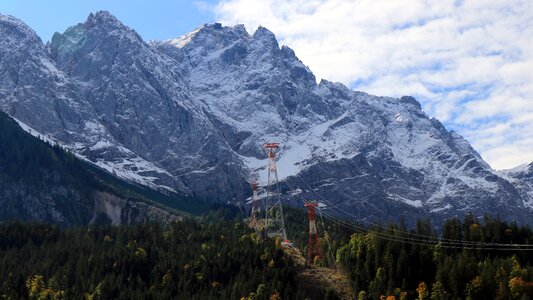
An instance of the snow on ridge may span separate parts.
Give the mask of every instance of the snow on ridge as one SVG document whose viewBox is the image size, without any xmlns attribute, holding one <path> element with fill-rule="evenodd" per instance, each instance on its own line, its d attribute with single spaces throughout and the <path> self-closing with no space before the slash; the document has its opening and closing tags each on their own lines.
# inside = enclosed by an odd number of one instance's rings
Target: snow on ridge
<svg viewBox="0 0 533 300">
<path fill-rule="evenodd" d="M 56 141 L 48 136 L 41 133 L 25 123 L 14 117 L 10 117 L 14 120 L 15 120 L 22 129 L 34 137 L 39 139 L 53 146 L 59 145 L 60 146 L 64 148 L 66 148 L 65 147 L 61 145 Z"/>
<path fill-rule="evenodd" d="M 438 203 L 446 196 L 454 193 L 451 184 L 446 183 L 449 178 L 458 180 L 463 184 L 474 190 L 483 190 L 495 193 L 499 187 L 498 182 L 489 181 L 483 176 L 471 174 L 467 167 L 473 160 L 483 166 L 484 162 L 474 153 L 472 158 L 464 162 L 456 168 L 451 168 L 441 161 L 432 156 L 431 152 L 446 156 L 453 160 L 460 161 L 464 154 L 461 150 L 470 150 L 461 148 L 459 153 L 452 149 L 443 141 L 441 134 L 428 117 L 420 111 L 413 111 L 412 106 L 406 106 L 398 99 L 387 97 L 378 97 L 365 94 L 362 98 L 376 108 L 388 121 L 386 128 L 388 139 L 391 143 L 389 147 L 397 161 L 405 167 L 420 171 L 425 174 L 428 181 L 432 181 L 438 187 L 430 196 L 426 203 Z M 487 171 L 494 174 L 493 170 L 487 169 Z M 422 117 L 416 116 L 422 113 Z"/>
<path fill-rule="evenodd" d="M 343 148 L 346 144 L 350 142 L 350 137 L 343 134 L 342 130 L 336 130 L 331 138 L 325 139 L 322 135 L 334 124 L 343 119 L 347 114 L 345 113 L 337 118 L 321 123 L 298 135 L 288 135 L 284 137 L 273 138 L 273 140 L 280 142 L 280 148 L 277 155 L 278 172 L 279 180 L 281 181 L 287 178 L 298 174 L 318 161 L 322 162 L 339 160 L 345 158 L 352 158 L 360 153 L 357 151 L 344 152 L 338 150 Z M 266 185 L 267 177 L 266 168 L 268 161 L 266 154 L 264 159 L 258 159 L 254 157 L 239 156 L 249 170 L 259 174 L 259 182 Z M 350 128 L 346 130 L 351 130 L 354 128 Z"/>
<path fill-rule="evenodd" d="M 465 190 L 472 191 L 473 195 L 487 194 L 504 187 L 499 179 L 495 183 L 484 178 L 490 172 L 464 139 L 453 133 L 447 133 L 435 120 L 429 119 L 413 98 L 379 97 L 351 90 L 342 84 L 323 81 L 314 87 L 310 79 L 313 73 L 295 56 L 294 51 L 282 47 L 281 51 L 269 46 L 278 45 L 272 33 L 259 29 L 252 38 L 247 38 L 240 28 L 206 24 L 180 37 L 140 48 L 133 58 L 151 62 L 143 71 L 152 74 L 158 91 L 168 96 L 186 111 L 195 111 L 193 119 L 198 116 L 195 131 L 185 131 L 179 134 L 196 134 L 186 137 L 192 140 L 204 136 L 216 136 L 218 142 L 239 159 L 225 162 L 228 168 L 245 169 L 256 172 L 262 185 L 266 184 L 266 157 L 257 153 L 262 142 L 280 142 L 281 146 L 278 156 L 279 181 L 283 181 L 313 166 L 320 168 L 320 163 L 349 159 L 361 154 L 365 156 L 373 169 L 368 173 L 387 180 L 398 174 L 405 175 L 408 180 L 395 182 L 401 189 L 384 190 L 392 200 L 418 208 L 423 207 L 437 211 L 447 209 L 446 196 L 461 200 L 465 206 L 469 204 Z M 221 169 L 182 161 L 217 160 L 217 150 L 206 150 L 193 159 L 178 160 L 187 155 L 191 149 L 175 147 L 179 137 L 169 134 L 170 143 L 158 145 L 166 149 L 156 149 L 166 157 L 161 159 L 144 150 L 134 150 L 144 157 L 151 157 L 152 162 L 147 161 L 116 141 L 123 139 L 107 130 L 96 114 L 90 119 L 85 119 L 80 133 L 75 129 L 66 132 L 77 140 L 65 148 L 98 159 L 91 161 L 78 153 L 77 156 L 123 179 L 151 186 L 168 179 L 181 180 L 180 176 L 194 175 L 194 180 L 204 180 Z M 128 79 L 137 77 L 125 72 L 123 76 L 106 78 L 105 84 L 117 88 L 123 81 L 141 89 L 153 85 Z M 131 130 L 138 132 L 141 138 L 150 137 L 152 127 L 138 126 L 133 119 Z M 39 71 L 54 73 L 56 67 L 44 57 Z M 67 44 L 77 44 L 83 32 L 66 33 Z M 166 90 L 183 78 L 183 98 L 181 92 Z M 102 27 L 98 34 L 123 34 L 122 26 L 109 32 Z M 169 133 L 167 125 L 150 120 L 157 127 Z M 156 110 L 147 113 L 156 120 L 161 117 Z M 97 84 L 86 88 L 79 82 L 82 91 L 98 88 Z M 234 186 L 221 184 L 229 195 Z M 359 193 L 360 186 L 355 184 L 347 187 Z M 87 49 L 86 56 L 94 56 L 97 52 Z M 385 169 L 392 159 L 394 170 Z M 101 13 L 100 18 L 107 19 L 109 13 Z M 151 101 L 157 105 L 160 97 L 154 97 Z M 130 70 L 139 71 L 140 66 L 134 65 Z M 188 172 L 176 175 L 176 169 Z M 328 190 L 332 182 L 321 186 Z M 119 67 L 126 60 L 116 60 Z M 314 174 L 300 174 L 311 179 Z M 128 101 L 123 106 L 131 109 Z M 339 199 L 349 204 L 350 199 Z M 156 47 L 164 43 L 169 47 Z M 333 177 L 326 177 L 325 183 Z M 152 145 L 159 141 L 151 140 Z M 127 50 L 124 55 L 129 58 Z"/>
<path fill-rule="evenodd" d="M 99 141 L 95 144 L 92 146 L 88 148 L 93 151 L 97 150 L 106 149 L 113 146 L 113 144 L 106 140 L 103 140 Z"/>
<path fill-rule="evenodd" d="M 153 164 L 137 156 L 133 158 L 127 159 L 117 162 L 111 162 L 102 160 L 92 161 L 85 156 L 78 153 L 80 147 L 85 148 L 85 145 L 79 143 L 75 143 L 72 145 L 65 145 L 48 136 L 43 134 L 16 118 L 12 117 L 24 131 L 37 138 L 53 146 L 58 146 L 71 153 L 80 159 L 96 166 L 124 180 L 134 182 L 145 185 L 149 187 L 153 187 L 162 188 L 169 191 L 175 192 L 175 189 L 164 185 L 153 183 L 158 180 L 158 177 L 142 175 L 139 173 L 148 172 L 154 172 L 167 175 L 172 176 L 169 172 L 156 166 Z M 98 142 L 89 149 L 94 150 L 98 150 L 116 146 L 107 140 L 98 141 Z M 127 150 L 127 152 L 132 153 L 131 151 L 121 146 L 117 146 L 121 150 Z"/>
<path fill-rule="evenodd" d="M 160 178 L 153 176 L 140 175 L 140 173 L 144 172 L 169 173 L 140 158 L 129 159 L 123 159 L 120 161 L 111 162 L 103 160 L 97 160 L 96 162 L 92 162 L 81 155 L 81 158 L 85 158 L 85 160 L 118 177 L 124 180 L 141 184 L 153 188 L 162 188 L 169 191 L 175 192 L 175 189 L 172 188 L 165 185 L 154 183 Z M 137 168 L 134 172 L 133 168 Z"/>
<path fill-rule="evenodd" d="M 203 25 L 186 34 L 174 39 L 170 39 L 165 41 L 164 42 L 176 47 L 177 48 L 182 48 L 192 41 L 192 40 L 196 34 L 200 32 L 205 26 L 206 25 Z"/>
<path fill-rule="evenodd" d="M 67 76 L 55 66 L 55 65 L 49 58 L 45 58 L 41 57 L 40 60 L 41 65 L 42 65 L 44 70 L 45 70 L 52 75 L 53 75 L 60 78 L 61 79 L 66 80 L 67 78 Z"/>
<path fill-rule="evenodd" d="M 423 205 L 421 200 L 414 200 L 408 199 L 399 195 L 395 194 L 391 195 L 392 194 L 388 194 L 389 197 L 394 200 L 402 202 L 416 208 L 421 208 Z"/>
<path fill-rule="evenodd" d="M 444 205 L 446 206 L 434 208 L 430 210 L 431 213 L 435 213 L 450 209 L 451 207 L 452 209 L 452 205 L 448 204 Z"/>
<path fill-rule="evenodd" d="M 522 164 L 510 169 L 506 169 L 500 170 L 497 172 L 504 174 L 513 174 L 525 172 L 529 171 L 530 167 L 531 169 L 533 165 L 533 163 L 524 163 Z"/>
<path fill-rule="evenodd" d="M 515 185 L 522 194 L 523 202 L 526 207 L 533 209 L 533 182 L 529 178 L 530 171 L 533 170 L 533 163 L 525 163 L 511 169 L 501 170 L 495 172 L 500 176 Z"/>
</svg>

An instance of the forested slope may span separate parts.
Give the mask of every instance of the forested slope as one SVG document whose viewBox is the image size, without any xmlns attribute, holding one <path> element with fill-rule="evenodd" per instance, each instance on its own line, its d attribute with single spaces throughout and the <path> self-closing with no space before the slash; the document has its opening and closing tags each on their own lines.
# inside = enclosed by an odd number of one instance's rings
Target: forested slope
<svg viewBox="0 0 533 300">
<path fill-rule="evenodd" d="M 480 220 L 469 213 L 463 220 L 455 219 L 448 219 L 439 230 L 435 229 L 429 220 L 417 220 L 415 228 L 410 229 L 406 227 L 405 222 L 397 224 L 382 224 L 376 223 L 371 226 L 328 217 L 326 213 L 318 213 L 316 221 L 321 243 L 321 256 L 314 261 L 319 265 L 333 268 L 338 267 L 350 280 L 353 291 L 362 299 L 379 299 L 390 296 L 386 299 L 533 299 L 533 230 L 528 226 L 520 226 L 513 222 L 509 223 L 487 215 Z M 308 221 L 305 211 L 287 207 L 285 211 L 288 237 L 305 254 L 307 253 Z"/>
<path fill-rule="evenodd" d="M 147 224 L 115 227 L 102 226 L 62 229 L 56 226 L 18 223 L 0 224 L 0 296 L 10 299 L 48 297 L 70 299 L 239 299 L 244 296 L 250 299 L 304 299 L 304 291 L 298 288 L 295 278 L 294 264 L 272 240 L 263 241 L 243 223 L 217 223 L 208 225 L 189 220 L 174 222 L 165 227 L 158 224 Z"/>
<path fill-rule="evenodd" d="M 199 214 L 210 208 L 206 203 L 189 197 L 172 193 L 162 193 L 127 183 L 81 160 L 59 147 L 48 144 L 23 131 L 16 122 L 4 113 L 0 112 L 0 207 L 0 220 L 22 220 L 51 222 L 67 226 L 95 223 L 109 223 L 118 224 L 159 220 L 165 222 L 174 219 L 179 215 Z"/>
<path fill-rule="evenodd" d="M 378 299 L 382 296 L 394 296 L 399 299 L 533 299 L 533 231 L 527 227 L 520 227 L 513 223 L 509 224 L 487 216 L 482 223 L 469 215 L 462 221 L 455 219 L 449 220 L 445 223 L 440 243 L 433 244 L 428 237 L 437 237 L 437 232 L 432 229 L 430 223 L 419 221 L 415 230 L 409 236 L 405 227 L 391 224 L 388 229 L 376 228 L 368 232 L 356 232 L 336 250 L 337 261 L 348 274 L 354 289 L 362 299 Z M 531 246 L 519 247 L 510 246 L 518 244 Z"/>
<path fill-rule="evenodd" d="M 355 232 L 332 220 L 318 223 L 321 244 L 321 255 L 312 261 L 322 268 L 303 268 L 295 263 L 289 251 L 271 239 L 263 238 L 237 219 L 227 222 L 204 219 L 204 223 L 190 219 L 166 224 L 144 224 L 116 226 L 96 226 L 62 229 L 56 225 L 44 225 L 25 223 L 0 223 L 0 296 L 12 299 L 43 296 L 85 299 L 245 299 L 335 299 L 339 295 L 321 279 L 325 276 L 339 276 L 334 271 L 322 272 L 325 266 L 332 269 L 336 267 L 349 278 L 352 291 L 360 299 L 479 299 L 533 299 L 533 247 L 515 245 L 531 245 L 533 230 L 488 217 L 481 223 L 470 215 L 462 221 L 454 219 L 445 223 L 440 243 L 424 242 L 414 237 L 438 237 L 428 221 L 419 221 L 415 230 L 409 230 L 401 225 L 383 225 Z M 301 253 L 306 253 L 304 213 L 289 209 L 289 234 Z M 316 278 L 312 287 L 305 280 Z M 302 276 L 302 272 L 313 273 Z"/>
</svg>

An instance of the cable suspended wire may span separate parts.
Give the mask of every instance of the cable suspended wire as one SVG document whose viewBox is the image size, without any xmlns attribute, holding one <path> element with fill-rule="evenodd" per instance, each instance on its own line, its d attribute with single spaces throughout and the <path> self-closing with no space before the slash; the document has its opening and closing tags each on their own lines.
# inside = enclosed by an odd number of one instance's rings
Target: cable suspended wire
<svg viewBox="0 0 533 300">
<path fill-rule="evenodd" d="M 354 230 L 361 233 L 369 233 L 369 232 L 377 238 L 384 240 L 396 242 L 409 244 L 421 246 L 425 246 L 432 247 L 437 245 L 438 243 L 406 240 L 406 239 L 393 236 L 385 235 L 377 231 L 370 231 L 363 229 L 359 228 L 355 228 L 345 223 L 338 222 L 338 220 L 332 219 L 331 220 L 349 229 Z M 444 245 L 443 247 L 447 248 L 460 249 L 464 249 L 465 247 L 449 245 Z M 327 216 L 328 219 L 332 217 Z"/>
<path fill-rule="evenodd" d="M 329 236 L 327 233 L 324 222 L 324 218 L 323 218 L 321 209 L 318 207 L 319 216 L 321 220 L 322 227 L 324 232 L 324 237 L 326 240 L 328 247 L 328 251 L 331 256 L 332 260 L 336 270 L 338 270 L 335 257 L 333 254 L 331 247 L 331 243 L 329 241 Z"/>
<path fill-rule="evenodd" d="M 292 185 L 291 185 L 289 181 L 284 181 L 285 185 L 286 183 L 292 191 L 296 191 L 297 189 Z M 297 193 L 293 194 L 295 195 L 302 200 L 304 204 L 307 203 L 307 200 L 302 197 L 299 193 Z"/>
<path fill-rule="evenodd" d="M 334 217 L 328 214 L 324 213 L 324 216 L 334 222 L 346 228 L 362 233 L 370 233 L 379 238 L 385 240 L 404 243 L 425 246 L 434 246 L 439 245 L 444 248 L 455 249 L 483 250 L 488 251 L 533 251 L 533 247 L 525 248 L 509 248 L 503 247 L 485 246 L 467 245 L 455 244 L 447 242 L 443 242 L 438 240 L 433 241 L 429 240 L 423 240 L 402 236 L 397 236 L 389 234 L 379 231 L 372 231 L 362 227 L 347 222 Z"/>
<path fill-rule="evenodd" d="M 436 238 L 432 238 L 428 239 L 424 238 L 408 236 L 399 236 L 380 231 L 372 231 L 389 238 L 400 239 L 413 242 L 419 242 L 426 243 L 439 244 L 449 246 L 473 247 L 484 248 L 490 247 L 503 248 L 510 250 L 517 249 L 529 249 L 533 250 L 533 245 L 504 244 L 499 244 L 495 245 L 487 243 L 470 243 L 470 241 L 459 241 L 461 242 L 454 241 L 452 242 L 443 240 Z M 335 217 L 332 215 L 325 213 L 328 218 L 341 224 L 348 226 L 352 229 L 359 231 L 370 231 L 370 230 L 355 224 L 349 223 L 345 221 Z M 394 228 L 387 228 L 386 231 L 392 231 L 402 234 L 405 232 Z"/>
<path fill-rule="evenodd" d="M 331 220 L 353 230 L 364 233 L 371 232 L 379 236 L 387 239 L 391 239 L 397 241 L 426 244 L 429 245 L 434 245 L 438 243 L 437 241 L 426 240 L 424 239 L 414 238 L 402 236 L 398 236 L 384 232 L 378 231 L 373 231 L 361 226 L 344 221 L 333 216 L 325 213 L 324 215 Z"/>
<path fill-rule="evenodd" d="M 354 230 L 354 229 L 360 232 L 367 232 L 370 231 L 366 228 L 358 226 L 354 224 L 350 224 L 346 222 L 339 219 L 333 217 L 326 213 L 323 213 L 329 218 L 342 224 L 346 227 L 348 225 L 350 229 Z M 437 244 L 438 240 L 432 243 L 426 239 L 415 238 L 405 237 L 401 237 L 402 241 L 408 241 L 413 244 L 414 243 L 420 244 L 428 246 L 433 246 Z M 384 233 L 375 231 L 380 237 L 385 239 L 398 241 L 398 236 L 391 235 Z M 305 205 L 308 201 L 298 194 L 296 194 L 303 202 Z M 293 190 L 297 190 L 288 181 L 284 182 Z M 457 246 L 454 248 L 462 249 L 462 247 Z M 388 227 L 387 230 L 391 230 Z M 323 225 L 323 226 L 325 230 L 325 226 Z"/>
<path fill-rule="evenodd" d="M 462 249 L 469 245 L 471 248 L 478 247 L 487 250 L 525 250 L 523 251 L 533 250 L 533 249 L 519 247 L 527 247 L 531 245 L 523 245 L 499 244 L 493 243 L 493 244 L 459 240 L 448 241 L 434 237 L 418 235 L 401 230 L 393 229 L 397 232 L 409 235 L 397 237 L 399 236 L 392 235 L 377 231 L 373 231 L 381 238 L 389 240 L 400 241 L 408 243 L 429 246 L 433 246 L 440 243 L 443 246 L 449 248 Z M 341 223 L 345 226 L 349 226 L 350 229 L 359 231 L 360 232 L 368 232 L 367 228 L 362 227 L 347 223 L 325 213 L 329 218 Z M 317 193 L 321 198 L 339 210 L 339 208 L 333 205 L 319 194 Z M 295 194 L 305 203 L 308 202 L 299 194 Z M 293 190 L 297 190 L 286 180 L 287 185 Z M 386 230 L 390 230 L 392 229 L 380 225 L 379 227 Z M 311 189 L 313 188 L 308 185 Z"/>
<path fill-rule="evenodd" d="M 460 240 L 458 239 L 440 238 L 424 235 L 419 234 L 399 229 L 396 229 L 396 231 L 405 233 L 405 234 L 422 238 L 429 239 L 433 239 L 440 242 L 444 241 L 452 243 L 468 244 L 482 246 L 490 245 L 488 246 L 507 247 L 513 248 L 520 247 L 524 247 L 533 246 L 528 244 L 523 245 L 519 244 L 507 244 L 499 243 L 481 242 Z M 308 186 L 316 195 L 329 204 L 335 209 L 351 217 L 358 219 L 355 215 L 351 214 L 346 211 L 341 209 L 326 199 L 320 194 L 298 174 L 296 174 L 302 182 Z M 375 227 L 383 229 L 388 231 L 389 228 L 379 224 L 362 219 L 359 220 L 363 222 Z M 327 173 L 319 164 L 315 165 L 324 172 Z M 363 200 L 374 195 L 372 194 L 360 199 Z"/>
<path fill-rule="evenodd" d="M 370 230 L 355 226 L 355 228 L 352 224 L 341 222 L 337 219 L 335 219 L 331 216 L 325 214 L 326 218 L 331 220 L 348 229 L 353 230 L 360 233 L 371 233 L 376 237 L 385 240 L 397 242 L 410 244 L 422 246 L 434 246 L 438 244 L 428 241 L 413 240 L 408 238 L 389 235 L 378 231 L 370 231 Z M 459 249 L 463 247 L 457 246 L 448 246 Z"/>
<path fill-rule="evenodd" d="M 394 229 L 397 231 L 411 236 L 415 236 L 421 239 L 428 240 L 433 240 L 436 242 L 446 242 L 452 244 L 454 243 L 464 245 L 466 244 L 474 246 L 486 246 L 503 247 L 514 248 L 525 247 L 529 247 L 533 246 L 533 245 L 510 244 L 496 243 L 487 243 L 483 242 L 467 241 L 463 240 L 442 238 L 440 239 L 432 236 L 422 235 L 414 233 L 399 229 Z M 298 174 L 295 175 L 306 185 L 310 188 L 312 192 L 316 194 L 322 200 L 327 203 L 333 208 L 353 218 L 358 219 L 358 217 L 346 211 L 341 209 L 331 202 L 325 198 L 320 194 Z M 368 221 L 363 219 L 364 220 L 359 220 L 371 225 L 375 227 L 380 228 L 385 230 L 389 230 L 389 228 L 379 224 Z M 372 194 L 361 199 L 365 199 L 370 197 L 374 194 Z"/>
<path fill-rule="evenodd" d="M 328 247 L 328 251 L 332 258 L 333 263 L 336 270 L 338 270 L 338 267 L 336 263 L 335 258 L 332 252 L 331 248 L 331 244 L 328 237 L 327 232 L 325 228 L 324 219 L 320 208 L 318 208 L 318 210 L 324 234 Z M 295 194 L 297 197 L 301 199 L 304 204 L 308 203 L 308 201 L 304 198 L 298 193 L 299 194 Z M 291 190 L 296 191 L 296 190 L 288 181 L 284 182 L 288 185 Z"/>
<path fill-rule="evenodd" d="M 435 237 L 420 235 L 405 231 L 386 227 L 370 222 L 366 222 L 388 231 L 391 229 L 399 233 L 405 234 L 407 236 L 397 236 L 378 231 L 372 231 L 373 234 L 382 239 L 393 241 L 426 246 L 434 246 L 439 244 L 443 247 L 453 249 L 464 249 L 466 248 L 484 250 L 507 251 L 511 251 L 515 250 L 520 251 L 533 251 L 533 245 L 504 244 L 494 243 L 485 243 L 469 241 L 448 239 L 439 239 Z M 369 232 L 369 229 L 349 223 L 339 218 L 337 218 L 325 212 L 322 212 L 326 217 L 349 229 L 364 233 Z M 344 212 L 319 194 L 297 174 L 304 183 L 305 183 L 321 198 L 338 210 Z M 308 201 L 299 194 L 295 194 L 305 205 Z M 288 181 L 284 181 L 293 191 L 298 190 Z M 349 215 L 357 219 L 357 217 L 347 213 Z"/>
</svg>

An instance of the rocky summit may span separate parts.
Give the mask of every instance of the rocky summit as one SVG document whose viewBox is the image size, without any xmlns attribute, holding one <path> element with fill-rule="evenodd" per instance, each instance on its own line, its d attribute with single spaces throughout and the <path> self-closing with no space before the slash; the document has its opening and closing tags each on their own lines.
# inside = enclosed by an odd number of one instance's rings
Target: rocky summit
<svg viewBox="0 0 533 300">
<path fill-rule="evenodd" d="M 227 27 L 217 23 L 203 26 L 179 38 L 147 43 L 133 30 L 105 11 L 89 15 L 86 21 L 54 35 L 50 43 L 44 44 L 32 29 L 13 16 L 0 16 L 0 108 L 37 136 L 52 140 L 83 158 L 119 177 L 158 189 L 173 190 L 211 201 L 237 203 L 251 196 L 248 179 L 257 173 L 262 184 L 266 181 L 266 156 L 262 147 L 264 142 L 280 142 L 278 170 L 282 184 L 283 201 L 302 206 L 302 199 L 322 201 L 334 214 L 366 221 L 393 219 L 403 216 L 408 220 L 426 216 L 438 223 L 447 218 L 472 213 L 479 216 L 487 213 L 524 223 L 532 223 L 533 200 L 531 168 L 509 173 L 494 171 L 463 138 L 423 112 L 419 103 L 412 97 L 391 98 L 375 96 L 352 90 L 341 84 L 323 80 L 318 83 L 310 69 L 299 60 L 291 48 L 279 45 L 274 34 L 262 26 L 250 35 L 242 25 Z"/>
</svg>

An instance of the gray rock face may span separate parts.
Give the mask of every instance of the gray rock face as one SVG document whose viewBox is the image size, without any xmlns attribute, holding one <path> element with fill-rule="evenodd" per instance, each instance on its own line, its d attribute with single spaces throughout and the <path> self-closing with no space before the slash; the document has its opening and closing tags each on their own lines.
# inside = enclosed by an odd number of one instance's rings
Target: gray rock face
<svg viewBox="0 0 533 300">
<path fill-rule="evenodd" d="M 87 100 L 94 109 L 99 120 L 97 124 L 112 136 L 95 158 L 113 162 L 113 170 L 117 163 L 125 162 L 138 170 L 143 161 L 153 165 L 158 172 L 150 172 L 150 165 L 140 172 L 136 169 L 131 171 L 144 177 L 149 176 L 153 177 L 152 183 L 194 194 L 205 198 L 214 196 L 215 200 L 226 199 L 227 195 L 242 195 L 242 182 L 232 180 L 231 176 L 242 177 L 239 170 L 231 169 L 226 172 L 224 162 L 235 160 L 234 153 L 228 150 L 224 138 L 216 134 L 215 125 L 209 116 L 205 105 L 191 99 L 188 85 L 183 77 L 181 66 L 149 46 L 132 30 L 126 27 L 108 13 L 102 12 L 89 16 L 86 22 L 70 28 L 63 34 L 55 34 L 50 45 L 52 56 L 63 71 L 78 84 L 81 97 Z M 219 183 L 217 188 L 206 188 L 201 176 L 195 175 L 201 169 L 216 170 L 213 175 Z M 100 141 L 82 152 L 92 156 Z M 129 156 L 130 152 L 138 156 L 141 163 L 132 160 Z M 224 193 L 225 197 L 220 197 L 220 192 Z"/>
<path fill-rule="evenodd" d="M 81 100 L 76 99 L 76 87 L 66 75 L 56 67 L 54 62 L 50 57 L 46 48 L 34 32 L 24 24 L 12 17 L 1 15 L 0 20 L 0 74 L 0 104 L 2 109 L 14 117 L 26 120 L 29 125 L 62 139 L 69 139 L 69 131 L 76 131 L 80 123 L 91 117 L 90 107 Z"/>
<path fill-rule="evenodd" d="M 9 179 L 0 174 L 0 184 L 3 188 L 0 192 L 0 201 L 2 205 L 0 212 L 0 220 L 21 220 L 54 223 L 64 226 L 75 226 L 91 224 L 111 224 L 115 225 L 150 222 L 158 222 L 167 223 L 182 217 L 171 213 L 161 208 L 142 202 L 125 199 L 106 192 L 96 192 L 88 198 L 79 191 L 68 186 L 63 186 L 59 182 L 55 185 L 41 187 L 37 189 L 24 183 L 14 183 Z"/>
<path fill-rule="evenodd" d="M 413 97 L 391 98 L 374 96 L 348 89 L 344 85 L 323 80 L 318 85 L 313 74 L 296 56 L 293 50 L 285 46 L 280 47 L 273 33 L 261 27 L 251 36 L 243 26 L 228 27 L 205 25 L 180 38 L 146 44 L 135 31 L 125 26 L 106 11 L 90 15 L 86 21 L 55 35 L 46 47 L 30 28 L 10 16 L 0 17 L 0 104 L 2 109 L 34 129 L 118 176 L 153 187 L 176 190 L 214 201 L 239 201 L 251 195 L 247 183 L 250 173 L 259 172 L 261 184 L 266 182 L 264 142 L 274 141 L 282 143 L 278 161 L 280 179 L 290 183 L 283 186 L 287 201 L 301 206 L 301 199 L 325 199 L 354 216 L 371 220 L 394 218 L 402 214 L 409 217 L 431 216 L 437 223 L 447 217 L 498 212 L 503 217 L 531 223 L 532 198 L 516 182 L 494 171 L 462 137 L 446 130 L 438 120 L 429 118 Z"/>
<path fill-rule="evenodd" d="M 514 185 L 524 200 L 527 207 L 533 207 L 533 162 L 531 163 L 522 165 L 512 169 L 508 170 L 501 171 L 500 175 L 505 178 Z"/>
</svg>

